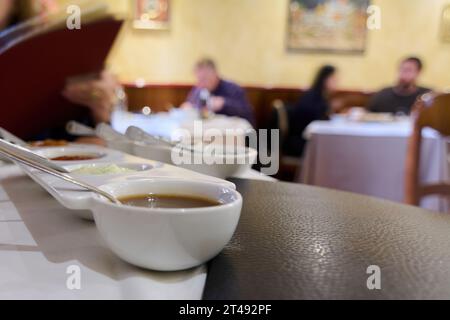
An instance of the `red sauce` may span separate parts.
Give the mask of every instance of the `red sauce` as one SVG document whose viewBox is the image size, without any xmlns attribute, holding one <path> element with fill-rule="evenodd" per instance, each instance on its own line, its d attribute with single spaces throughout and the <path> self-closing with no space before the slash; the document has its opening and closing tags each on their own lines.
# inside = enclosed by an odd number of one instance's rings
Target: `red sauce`
<svg viewBox="0 0 450 320">
<path fill-rule="evenodd" d="M 67 141 L 63 140 L 45 140 L 43 141 L 39 141 L 30 143 L 31 146 L 34 147 L 58 147 L 67 146 L 69 143 Z"/>
<path fill-rule="evenodd" d="M 72 156 L 62 156 L 53 158 L 50 160 L 57 161 L 81 161 L 98 159 L 100 158 L 99 156 L 83 155 L 76 155 Z"/>
</svg>

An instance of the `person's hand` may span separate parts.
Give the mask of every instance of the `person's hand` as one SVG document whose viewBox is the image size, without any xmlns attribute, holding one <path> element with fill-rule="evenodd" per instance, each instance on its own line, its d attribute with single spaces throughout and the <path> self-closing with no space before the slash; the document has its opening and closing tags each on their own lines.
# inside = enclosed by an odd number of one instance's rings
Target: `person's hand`
<svg viewBox="0 0 450 320">
<path fill-rule="evenodd" d="M 38 2 L 40 6 L 38 9 L 40 10 L 40 14 L 49 14 L 54 13 L 58 11 L 59 7 L 58 3 L 54 0 L 41 0 Z"/>
<path fill-rule="evenodd" d="M 87 107 L 91 110 L 92 116 L 96 123 L 109 122 L 114 107 L 118 101 L 116 90 L 119 85 L 117 81 L 113 76 L 106 72 L 103 72 L 100 79 L 81 81 L 67 84 L 62 94 L 67 99 L 73 103 Z"/>
<path fill-rule="evenodd" d="M 222 110 L 224 108 L 225 104 L 225 99 L 226 98 L 213 96 L 213 97 L 210 98 L 209 102 L 209 106 L 213 112 L 218 112 Z"/>
<path fill-rule="evenodd" d="M 195 107 L 191 104 L 193 103 L 188 102 L 184 102 L 180 107 L 180 109 L 186 110 L 191 109 L 192 109 Z"/>
</svg>

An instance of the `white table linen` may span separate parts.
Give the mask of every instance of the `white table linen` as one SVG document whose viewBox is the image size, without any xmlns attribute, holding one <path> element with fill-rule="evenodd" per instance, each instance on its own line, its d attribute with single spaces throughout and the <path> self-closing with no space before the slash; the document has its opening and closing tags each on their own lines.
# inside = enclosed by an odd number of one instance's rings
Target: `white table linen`
<svg viewBox="0 0 450 320">
<path fill-rule="evenodd" d="M 206 267 L 202 266 L 189 271 L 166 273 L 149 271 L 137 268 L 122 261 L 107 248 L 97 231 L 94 223 L 82 220 L 74 216 L 36 184 L 26 176 L 14 165 L 0 167 L 0 299 L 195 299 L 201 299 L 206 277 Z M 66 283 L 71 275 L 66 272 L 71 265 L 80 268 L 81 290 L 69 290 Z"/>
<path fill-rule="evenodd" d="M 0 162 L 0 299 L 62 299 L 67 300 L 90 299 L 100 299 L 115 300 L 122 299 L 155 300 L 197 300 L 202 298 L 207 272 L 206 265 L 188 271 L 164 273 L 140 269 L 124 262 L 114 255 L 102 240 L 93 222 L 82 220 L 63 207 L 40 187 L 24 174 L 17 166 Z M 81 290 L 69 290 L 66 284 L 70 276 L 67 272 L 71 265 L 80 268 L 81 276 Z M 238 177 L 252 179 L 275 181 L 252 170 Z"/>
<path fill-rule="evenodd" d="M 125 133 L 129 126 L 135 126 L 140 128 L 150 134 L 161 136 L 175 140 L 187 138 L 183 131 L 188 133 L 193 140 L 201 139 L 206 131 L 210 129 L 220 132 L 223 137 L 227 138 L 227 130 L 234 130 L 233 137 L 242 137 L 245 132 L 253 128 L 251 124 L 246 120 L 238 117 L 230 117 L 223 115 L 214 115 L 211 119 L 201 120 L 198 113 L 194 110 L 189 110 L 173 109 L 169 112 L 153 114 L 148 116 L 141 114 L 119 111 L 115 111 L 112 116 L 112 127 L 120 133 Z"/>
<path fill-rule="evenodd" d="M 309 139 L 304 160 L 304 169 L 300 180 L 307 184 L 336 189 L 369 195 L 399 202 L 403 202 L 404 196 L 404 185 L 405 163 L 408 139 L 411 133 L 412 125 L 410 121 L 402 121 L 390 123 L 358 123 L 342 120 L 338 121 L 320 121 L 314 122 L 305 130 L 305 138 Z M 427 129 L 423 131 L 423 140 L 420 173 L 421 183 L 435 183 L 447 180 L 449 168 L 446 156 L 446 142 L 435 130 Z M 422 201 L 422 208 L 438 211 L 447 211 L 447 202 L 437 197 L 428 197 Z"/>
</svg>

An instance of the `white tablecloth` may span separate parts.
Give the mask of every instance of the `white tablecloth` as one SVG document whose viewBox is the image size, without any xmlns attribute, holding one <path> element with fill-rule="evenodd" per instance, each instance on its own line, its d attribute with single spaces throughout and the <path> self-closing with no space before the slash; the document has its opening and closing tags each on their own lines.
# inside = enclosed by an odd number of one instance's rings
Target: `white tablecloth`
<svg viewBox="0 0 450 320">
<path fill-rule="evenodd" d="M 13 165 L 5 165 L 0 160 L 0 300 L 7 299 L 169 299 L 185 299 L 194 300 L 201 299 L 206 279 L 206 266 L 187 271 L 166 273 L 148 271 L 134 267 L 120 260 L 107 248 L 97 231 L 94 223 L 82 220 L 63 207 L 39 186 L 21 172 L 19 168 Z M 66 284 L 70 276 L 67 271 L 70 266 L 79 267 L 81 274 L 81 290 L 69 290 Z M 250 171 L 241 178 L 273 180 L 254 171 Z"/>
<path fill-rule="evenodd" d="M 23 174 L 17 167 L 11 165 L 0 168 L 0 300 L 5 299 L 201 299 L 206 277 L 206 270 L 204 266 L 189 271 L 170 273 L 153 272 L 136 268 L 120 260 L 105 246 L 93 222 L 84 221 L 74 216 L 53 199 L 40 187 Z M 71 275 L 66 273 L 69 266 L 80 267 L 81 290 L 68 290 L 66 283 Z"/>
<path fill-rule="evenodd" d="M 211 129 L 218 130 L 225 138 L 226 130 L 236 130 L 235 136 L 239 133 L 252 129 L 252 125 L 247 120 L 236 117 L 230 117 L 222 115 L 214 115 L 211 119 L 201 120 L 198 114 L 195 110 L 187 110 L 173 109 L 169 112 L 155 114 L 147 116 L 140 114 L 118 111 L 114 112 L 112 116 L 112 125 L 114 129 L 124 134 L 129 126 L 135 126 L 140 128 L 151 134 L 162 136 L 167 138 L 177 140 L 181 138 L 185 138 L 185 135 L 176 132 L 179 130 L 183 130 L 189 133 L 191 138 L 197 139 L 201 139 L 206 130 Z"/>
<path fill-rule="evenodd" d="M 369 195 L 399 202 L 404 200 L 404 182 L 405 162 L 407 150 L 407 141 L 412 129 L 411 123 L 407 121 L 388 123 L 354 123 L 356 122 L 340 121 L 320 121 L 312 123 L 305 132 L 305 137 L 309 140 L 304 161 L 304 168 L 301 180 L 308 184 Z M 421 181 L 425 183 L 434 183 L 448 180 L 448 163 L 446 155 L 446 141 L 439 136 L 435 131 L 428 129 L 423 132 L 424 138 L 420 171 Z M 447 211 L 447 203 L 442 199 L 435 197 L 429 197 L 422 202 L 422 207 L 433 210 Z"/>
</svg>

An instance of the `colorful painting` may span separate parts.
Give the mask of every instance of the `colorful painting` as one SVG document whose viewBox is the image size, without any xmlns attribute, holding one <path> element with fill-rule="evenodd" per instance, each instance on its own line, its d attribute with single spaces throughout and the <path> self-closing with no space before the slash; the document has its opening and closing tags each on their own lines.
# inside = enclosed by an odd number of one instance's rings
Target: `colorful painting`
<svg viewBox="0 0 450 320">
<path fill-rule="evenodd" d="M 289 13 L 288 35 L 287 44 L 289 50 L 296 50 L 310 52 L 360 53 L 365 52 L 367 33 L 367 10 L 370 4 L 370 0 L 290 0 Z"/>
<path fill-rule="evenodd" d="M 134 0 L 134 20 L 133 24 L 135 28 L 142 29 L 168 29 L 170 24 L 170 0 Z"/>
</svg>

